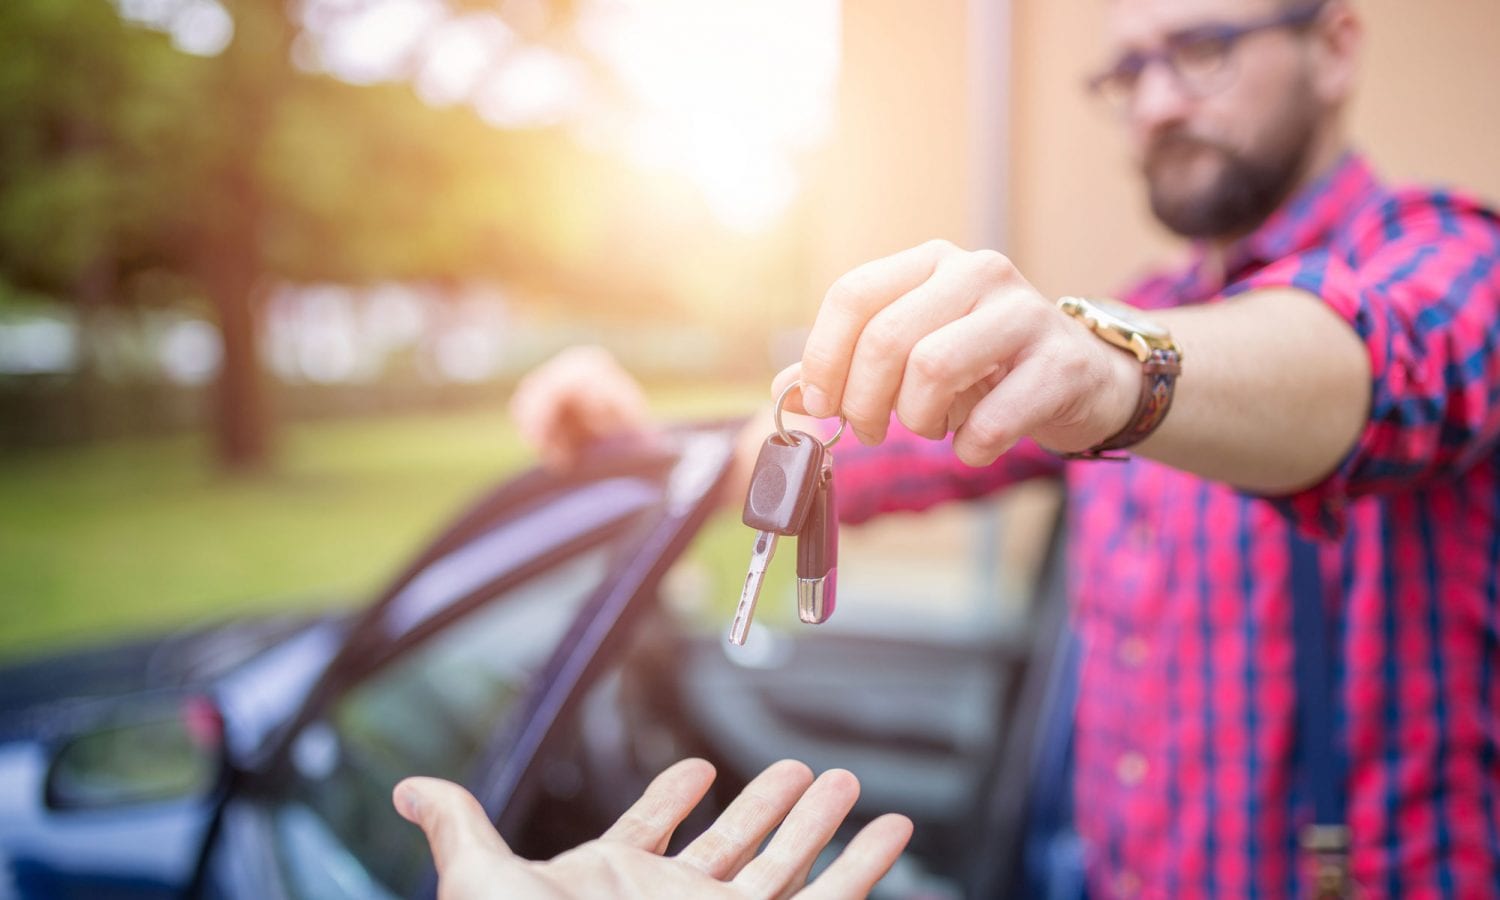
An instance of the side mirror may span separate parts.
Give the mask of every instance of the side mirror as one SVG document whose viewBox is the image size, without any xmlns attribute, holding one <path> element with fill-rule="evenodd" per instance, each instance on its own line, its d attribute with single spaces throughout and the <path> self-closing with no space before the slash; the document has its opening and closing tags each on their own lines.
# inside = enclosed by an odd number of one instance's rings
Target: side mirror
<svg viewBox="0 0 1500 900">
<path fill-rule="evenodd" d="M 45 798 L 49 807 L 61 810 L 98 809 L 206 795 L 218 785 L 223 770 L 222 721 L 210 700 L 193 696 L 174 709 L 155 708 L 116 718 L 67 739 L 52 756 L 45 784 Z"/>
</svg>

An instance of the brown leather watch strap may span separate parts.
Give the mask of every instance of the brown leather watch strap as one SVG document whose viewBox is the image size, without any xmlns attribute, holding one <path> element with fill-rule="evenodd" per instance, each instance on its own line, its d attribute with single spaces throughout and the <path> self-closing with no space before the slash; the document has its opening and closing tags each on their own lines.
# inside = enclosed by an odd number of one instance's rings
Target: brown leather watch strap
<svg viewBox="0 0 1500 900">
<path fill-rule="evenodd" d="M 1175 382 L 1181 371 L 1180 355 L 1172 349 L 1155 348 L 1143 366 L 1142 389 L 1136 408 L 1128 423 L 1119 431 L 1099 444 L 1086 450 L 1061 454 L 1064 459 L 1111 460 L 1123 460 L 1128 458 L 1122 455 L 1104 455 L 1110 451 L 1126 448 L 1141 442 L 1158 428 L 1169 411 L 1174 394 Z"/>
</svg>

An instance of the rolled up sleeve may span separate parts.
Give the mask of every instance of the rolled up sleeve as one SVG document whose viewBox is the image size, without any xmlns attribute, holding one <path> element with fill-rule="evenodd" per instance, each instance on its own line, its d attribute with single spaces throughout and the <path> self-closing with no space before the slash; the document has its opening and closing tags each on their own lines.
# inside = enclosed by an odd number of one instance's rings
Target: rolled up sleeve
<svg viewBox="0 0 1500 900">
<path fill-rule="evenodd" d="M 1347 245 L 1321 248 L 1279 260 L 1225 291 L 1226 296 L 1273 288 L 1297 288 L 1318 296 L 1353 328 L 1367 348 L 1372 378 L 1371 405 L 1367 422 L 1350 452 L 1323 482 L 1297 494 L 1274 499 L 1308 533 L 1331 536 L 1342 533 L 1348 502 L 1363 495 L 1408 490 L 1431 479 L 1451 477 L 1495 451 L 1500 428 L 1500 221 L 1476 202 L 1439 193 L 1396 194 L 1373 212 Z"/>
</svg>

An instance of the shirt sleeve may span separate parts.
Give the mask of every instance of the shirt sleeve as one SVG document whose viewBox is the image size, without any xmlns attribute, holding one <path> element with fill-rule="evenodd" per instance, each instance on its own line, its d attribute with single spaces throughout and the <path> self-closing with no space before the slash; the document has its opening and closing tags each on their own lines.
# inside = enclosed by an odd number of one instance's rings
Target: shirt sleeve
<svg viewBox="0 0 1500 900">
<path fill-rule="evenodd" d="M 875 446 L 865 446 L 853 441 L 833 447 L 835 484 L 839 518 L 846 524 L 857 524 L 885 512 L 922 510 L 946 501 L 984 496 L 1030 478 L 1060 475 L 1065 462 L 1029 440 L 1023 440 L 988 467 L 970 467 L 958 459 L 953 450 L 951 436 L 936 442 L 909 431 L 893 418 L 885 442 Z"/>
<path fill-rule="evenodd" d="M 1332 536 L 1342 533 L 1349 501 L 1362 495 L 1408 490 L 1430 479 L 1452 476 L 1495 451 L 1500 415 L 1500 220 L 1476 203 L 1444 194 L 1411 192 L 1387 200 L 1347 247 L 1326 247 L 1285 258 L 1226 290 L 1226 296 L 1275 287 L 1297 287 L 1320 297 L 1355 329 L 1367 349 L 1373 375 L 1370 416 L 1350 453 L 1324 482 L 1300 493 L 1275 499 L 1300 527 L 1312 534 Z"/>
</svg>

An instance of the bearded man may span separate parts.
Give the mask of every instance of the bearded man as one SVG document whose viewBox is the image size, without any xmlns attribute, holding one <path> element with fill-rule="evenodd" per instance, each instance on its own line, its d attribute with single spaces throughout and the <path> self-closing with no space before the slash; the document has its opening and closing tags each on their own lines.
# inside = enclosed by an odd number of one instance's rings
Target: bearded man
<svg viewBox="0 0 1500 900">
<path fill-rule="evenodd" d="M 1362 23 L 1348 0 L 1110 0 L 1107 11 L 1111 57 L 1091 87 L 1120 113 L 1157 218 L 1194 244 L 1193 260 L 1107 300 L 1044 297 L 999 253 L 934 242 L 861 266 L 834 283 L 819 311 L 800 363 L 779 375 L 774 391 L 801 380 L 801 405 L 815 417 L 844 416 L 865 447 L 839 451 L 837 492 L 843 521 L 992 492 L 1023 478 L 1054 474 L 1068 483 L 1074 625 L 1083 648 L 1076 716 L 1076 815 L 1096 896 L 1290 897 L 1325 889 L 1388 897 L 1500 896 L 1500 243 L 1500 220 L 1474 200 L 1449 192 L 1386 188 L 1350 144 L 1343 116 L 1357 79 Z M 600 433 L 645 425 L 630 380 L 597 354 L 568 354 L 531 376 L 513 403 L 521 427 L 552 458 L 566 458 L 581 435 L 566 423 L 588 422 Z M 1326 615 L 1324 652 L 1307 653 L 1294 596 L 1298 579 Z M 1301 667 L 1325 671 L 1329 713 L 1298 719 L 1312 701 Z M 1332 881 L 1305 865 L 1309 850 L 1337 859 Z M 1330 829 L 1325 811 L 1312 804 L 1331 784 L 1341 798 Z"/>
</svg>

